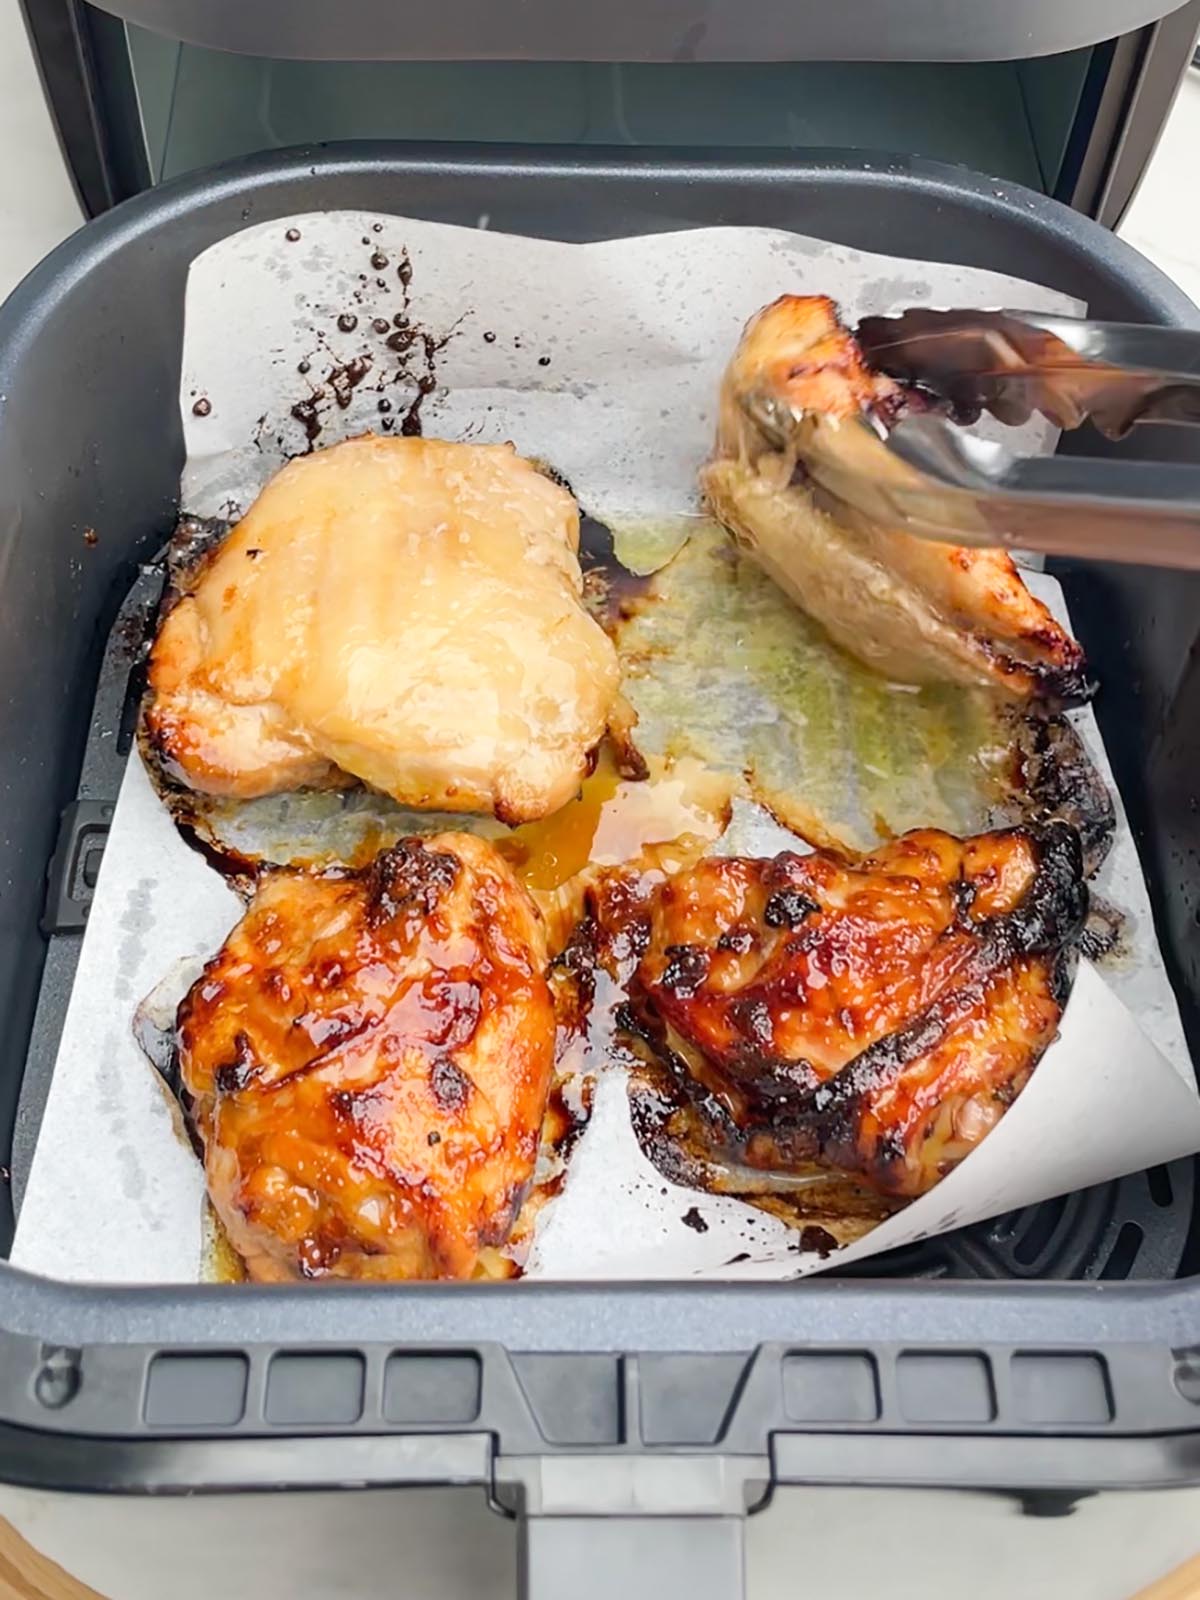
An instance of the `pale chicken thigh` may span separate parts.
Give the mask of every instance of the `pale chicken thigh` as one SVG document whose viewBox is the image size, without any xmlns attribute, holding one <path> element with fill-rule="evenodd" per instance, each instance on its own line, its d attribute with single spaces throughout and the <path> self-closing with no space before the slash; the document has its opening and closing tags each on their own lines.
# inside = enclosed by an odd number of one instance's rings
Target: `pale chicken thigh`
<svg viewBox="0 0 1200 1600">
<path fill-rule="evenodd" d="M 581 604 L 578 510 L 571 494 L 507 446 L 365 435 L 292 462 L 279 472 L 192 580 L 161 626 L 150 656 L 146 732 L 170 775 L 200 792 L 245 798 L 303 786 L 360 780 L 415 808 L 493 813 L 508 823 L 543 817 L 569 800 L 585 773 L 618 694 L 619 672 L 614 646 Z"/>
</svg>

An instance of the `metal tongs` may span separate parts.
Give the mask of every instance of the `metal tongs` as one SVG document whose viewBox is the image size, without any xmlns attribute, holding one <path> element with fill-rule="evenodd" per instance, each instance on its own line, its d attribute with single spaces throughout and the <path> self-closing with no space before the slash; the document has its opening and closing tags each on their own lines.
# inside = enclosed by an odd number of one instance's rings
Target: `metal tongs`
<svg viewBox="0 0 1200 1600">
<path fill-rule="evenodd" d="M 819 462 L 814 476 L 842 502 L 870 518 L 884 517 L 914 533 L 958 544 L 1001 545 L 1066 555 L 1200 569 L 1200 432 L 1193 463 L 1063 455 L 1026 458 L 954 424 L 974 422 L 985 410 L 1002 423 L 1019 426 L 1038 412 L 1066 431 L 1090 421 L 1108 439 L 1121 439 L 1139 422 L 1200 425 L 1200 332 L 1152 326 L 1117 324 L 1024 312 L 912 310 L 895 317 L 866 317 L 856 334 L 869 365 L 917 387 L 899 422 L 882 432 L 886 449 L 860 452 L 840 470 L 834 452 L 827 484 Z"/>
</svg>

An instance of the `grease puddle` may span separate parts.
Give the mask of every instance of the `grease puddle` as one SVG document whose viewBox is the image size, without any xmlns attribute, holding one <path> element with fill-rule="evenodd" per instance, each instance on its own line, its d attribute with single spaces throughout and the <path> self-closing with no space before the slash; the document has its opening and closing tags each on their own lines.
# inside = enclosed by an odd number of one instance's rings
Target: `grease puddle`
<svg viewBox="0 0 1200 1600">
<path fill-rule="evenodd" d="M 706 519 L 687 519 L 687 542 L 623 606 L 612 625 L 622 662 L 625 693 L 638 713 L 637 742 L 644 755 L 668 764 L 687 757 L 731 778 L 737 790 L 767 806 L 781 822 L 811 841 L 865 850 L 884 838 L 922 825 L 966 833 L 983 827 L 1010 783 L 1011 716 L 988 694 L 948 684 L 920 688 L 891 684 L 844 654 L 753 565 L 739 555 L 718 525 Z M 623 557 L 640 566 L 637 530 L 626 530 L 620 540 Z M 650 528 L 651 544 L 662 543 L 661 525 Z"/>
</svg>

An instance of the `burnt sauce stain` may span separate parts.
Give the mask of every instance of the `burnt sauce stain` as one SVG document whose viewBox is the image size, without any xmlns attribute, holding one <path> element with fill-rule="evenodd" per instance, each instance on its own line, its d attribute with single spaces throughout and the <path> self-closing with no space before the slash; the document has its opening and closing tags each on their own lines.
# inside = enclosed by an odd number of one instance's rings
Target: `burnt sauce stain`
<svg viewBox="0 0 1200 1600">
<path fill-rule="evenodd" d="M 1116 816 L 1112 796 L 1088 754 L 1075 727 L 1067 717 L 1013 712 L 1009 720 L 1010 750 L 1007 797 L 996 807 L 989 821 L 992 826 L 1044 824 L 1057 820 L 1069 824 L 1080 836 L 1085 876 L 1092 877 L 1107 858 L 1115 834 Z"/>
<path fill-rule="evenodd" d="M 319 402 L 323 397 L 323 391 L 317 388 L 309 396 L 294 403 L 290 409 L 290 415 L 302 425 L 307 443 L 307 452 L 313 448 L 322 430 L 322 423 Z"/>
<path fill-rule="evenodd" d="M 542 1157 L 553 1167 L 548 1175 L 532 1185 L 532 1198 L 536 1206 L 554 1197 L 561 1192 L 573 1153 L 590 1120 L 594 1093 L 594 1079 L 587 1077 L 574 1078 L 569 1076 L 557 1079 L 551 1090 L 542 1126 L 540 1141 Z"/>
<path fill-rule="evenodd" d="M 708 1232 L 709 1226 L 698 1207 L 693 1206 L 683 1213 L 680 1220 L 685 1226 L 694 1231 L 702 1234 Z"/>
<path fill-rule="evenodd" d="M 159 792 L 172 816 L 177 831 L 184 842 L 214 870 L 219 873 L 243 900 L 248 901 L 254 892 L 260 874 L 272 865 L 259 858 L 250 857 L 230 848 L 216 840 L 200 815 L 190 807 L 187 793 L 172 785 L 159 783 Z"/>
<path fill-rule="evenodd" d="M 1110 966 L 1120 964 L 1130 956 L 1128 937 L 1128 919 L 1125 912 L 1092 892 L 1089 898 L 1088 914 L 1077 942 L 1079 954 L 1094 963 Z"/>
<path fill-rule="evenodd" d="M 315 353 L 298 362 L 299 376 L 311 379 L 306 392 L 289 401 L 288 414 L 302 429 L 303 443 L 299 450 L 287 450 L 281 434 L 278 441 L 285 457 L 310 453 L 319 442 L 333 409 L 347 410 L 357 389 L 364 386 L 385 399 L 389 391 L 401 391 L 395 399 L 379 400 L 380 430 L 414 438 L 423 434 L 423 406 L 437 388 L 438 356 L 459 329 L 460 321 L 441 333 L 420 325 L 411 312 L 412 263 L 403 249 L 395 263 L 395 279 L 376 276 L 372 290 L 367 272 L 358 274 L 362 286 L 351 295 L 357 309 L 343 309 L 332 318 L 337 335 L 366 334 L 369 342 L 348 358 L 334 354 L 326 330 L 315 324 L 312 337 L 316 350 L 331 358 L 320 377 L 312 371 Z M 377 273 L 390 269 L 394 259 L 368 236 L 363 238 L 371 268 Z M 384 316 L 376 300 L 385 294 L 395 306 L 397 283 L 401 309 Z M 371 339 L 381 343 L 369 348 Z"/>
<path fill-rule="evenodd" d="M 339 409 L 345 409 L 349 407 L 354 391 L 366 378 L 372 367 L 372 361 L 369 355 L 363 354 L 332 369 L 328 376 L 328 383 Z"/>
<path fill-rule="evenodd" d="M 839 1248 L 839 1241 L 827 1229 L 815 1224 L 807 1224 L 800 1231 L 800 1236 L 794 1247 L 804 1253 L 817 1253 L 822 1259 L 826 1259 Z"/>
<path fill-rule="evenodd" d="M 214 554 L 231 530 L 236 519 L 225 517 L 202 518 L 186 515 L 179 519 L 167 545 L 164 558 L 165 576 L 162 617 L 182 595 L 187 593 L 199 579 Z"/>
<path fill-rule="evenodd" d="M 616 555 L 612 532 L 604 523 L 584 511 L 581 516 L 579 557 L 584 581 L 583 597 L 586 607 L 610 635 L 617 636 L 621 625 L 652 595 L 653 577 L 635 574 L 621 564 Z M 570 486 L 559 474 L 539 463 L 547 474 L 570 490 Z"/>
<path fill-rule="evenodd" d="M 174 1027 L 164 1028 L 143 1002 L 136 1011 L 133 1022 L 134 1037 L 142 1051 L 176 1098 L 180 1098 L 181 1086 L 179 1060 Z"/>
</svg>

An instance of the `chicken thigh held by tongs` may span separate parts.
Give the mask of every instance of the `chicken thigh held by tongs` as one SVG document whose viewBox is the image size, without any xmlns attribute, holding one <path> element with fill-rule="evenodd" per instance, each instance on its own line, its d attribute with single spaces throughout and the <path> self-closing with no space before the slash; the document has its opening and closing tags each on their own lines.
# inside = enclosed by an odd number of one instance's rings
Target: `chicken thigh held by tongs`
<svg viewBox="0 0 1200 1600">
<path fill-rule="evenodd" d="M 935 542 L 908 532 L 891 513 L 887 484 L 913 480 L 913 469 L 887 451 L 880 439 L 900 417 L 929 403 L 921 394 L 870 368 L 827 296 L 784 296 L 753 317 L 723 377 L 715 455 L 700 473 L 706 504 L 739 544 L 840 646 L 886 676 L 908 684 L 947 680 L 994 689 L 1015 700 L 1059 706 L 1085 699 L 1088 689 L 1081 648 L 1026 587 L 1010 557 L 1002 550 Z M 872 501 L 871 486 L 884 488 Z"/>
</svg>

